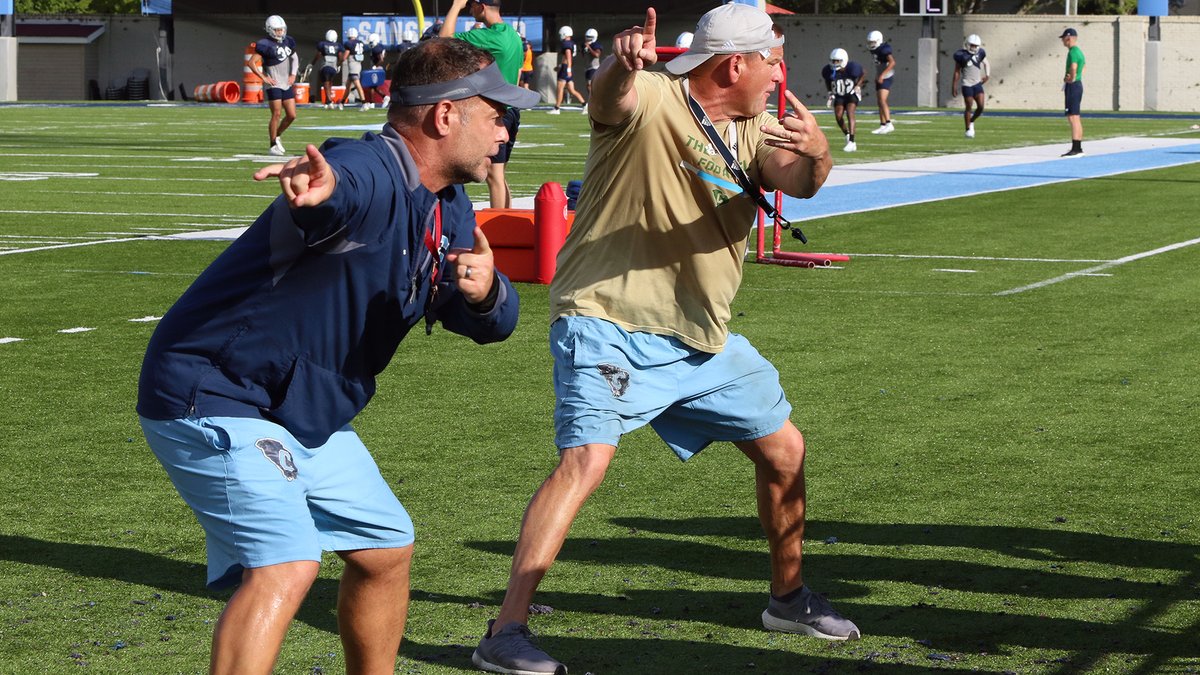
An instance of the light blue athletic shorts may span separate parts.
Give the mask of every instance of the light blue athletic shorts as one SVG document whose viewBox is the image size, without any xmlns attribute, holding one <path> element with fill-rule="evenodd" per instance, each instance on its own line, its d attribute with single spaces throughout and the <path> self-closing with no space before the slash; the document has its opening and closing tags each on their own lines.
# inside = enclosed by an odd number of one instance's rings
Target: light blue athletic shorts
<svg viewBox="0 0 1200 675">
<path fill-rule="evenodd" d="M 642 332 L 630 333 L 610 321 L 587 317 L 562 317 L 551 326 L 550 343 L 554 364 L 556 446 L 562 449 L 593 443 L 617 445 L 620 436 L 648 423 L 684 462 L 714 441 L 744 441 L 764 437 L 781 429 L 792 413 L 775 368 L 753 348 L 744 337 L 731 333 L 722 352 L 713 354 L 692 349 L 675 338 Z"/>
<path fill-rule="evenodd" d="M 186 503 L 194 510 L 206 534 L 209 588 L 218 589 L 239 583 L 243 569 L 297 561 L 320 561 L 322 552 L 404 547 L 414 543 L 414 529 L 410 517 L 382 477 L 376 463 L 349 424 L 334 434 L 324 445 L 311 450 L 298 442 L 282 427 L 269 421 L 247 418 L 209 417 L 159 421 L 140 418 L 148 443 Z"/>
</svg>

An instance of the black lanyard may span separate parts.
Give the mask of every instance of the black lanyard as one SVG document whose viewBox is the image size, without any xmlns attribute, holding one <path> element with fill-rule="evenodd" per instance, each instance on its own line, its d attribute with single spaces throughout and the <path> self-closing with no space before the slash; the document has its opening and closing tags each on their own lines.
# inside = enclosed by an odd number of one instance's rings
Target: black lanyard
<svg viewBox="0 0 1200 675">
<path fill-rule="evenodd" d="M 425 310 L 426 334 L 430 335 L 436 318 L 435 305 L 438 294 L 438 285 L 440 278 L 440 267 L 445 251 L 442 245 L 442 219 L 441 202 L 439 197 L 434 206 L 432 231 L 426 232 L 424 243 L 431 256 L 430 288 Z"/>
<path fill-rule="evenodd" d="M 794 236 L 805 244 L 808 240 L 798 226 L 793 225 L 781 215 L 767 199 L 758 185 L 750 178 L 724 141 L 716 131 L 711 121 L 699 103 L 690 95 L 687 80 L 683 79 L 683 87 L 688 99 L 689 108 L 700 127 L 712 145 L 721 156 L 738 185 L 744 193 L 752 198 L 761 210 L 782 229 L 791 230 Z M 735 125 L 731 119 L 730 125 Z"/>
</svg>

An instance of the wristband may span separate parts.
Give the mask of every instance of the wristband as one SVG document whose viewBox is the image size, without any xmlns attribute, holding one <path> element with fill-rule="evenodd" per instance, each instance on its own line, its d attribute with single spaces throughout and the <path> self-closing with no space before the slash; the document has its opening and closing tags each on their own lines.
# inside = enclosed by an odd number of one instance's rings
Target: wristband
<svg viewBox="0 0 1200 675">
<path fill-rule="evenodd" d="M 479 314 L 486 314 L 490 312 L 494 309 L 499 293 L 499 286 L 501 285 L 497 276 L 493 274 L 492 281 L 492 285 L 486 297 L 478 303 L 474 303 L 464 300 L 469 308 L 473 311 Z"/>
</svg>

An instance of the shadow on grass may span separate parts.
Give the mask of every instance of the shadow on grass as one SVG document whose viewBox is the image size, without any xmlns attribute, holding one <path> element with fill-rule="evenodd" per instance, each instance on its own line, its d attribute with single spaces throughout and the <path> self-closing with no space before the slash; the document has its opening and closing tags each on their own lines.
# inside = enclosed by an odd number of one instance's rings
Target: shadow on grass
<svg viewBox="0 0 1200 675">
<path fill-rule="evenodd" d="M 1050 529 L 905 524 L 884 525 L 816 520 L 808 524 L 806 546 L 813 557 L 808 576 L 817 589 L 829 593 L 837 608 L 861 626 L 867 636 L 886 636 L 899 640 L 921 640 L 933 649 L 965 653 L 1003 653 L 1014 647 L 1072 652 L 1069 670 L 1087 669 L 1110 653 L 1148 655 L 1132 672 L 1152 672 L 1183 659 L 1200 664 L 1200 619 L 1180 629 L 1163 627 L 1162 621 L 1169 616 L 1178 621 L 1185 604 L 1200 601 L 1200 546 Z M 770 567 L 764 544 L 755 552 L 696 541 L 692 537 L 713 536 L 761 541 L 763 537 L 755 518 L 714 517 L 685 519 L 619 518 L 611 522 L 629 530 L 631 536 L 600 540 L 569 539 L 557 559 L 596 564 L 646 565 L 720 578 L 767 581 Z M 615 596 L 541 592 L 535 601 L 566 611 L 627 615 L 658 621 L 700 621 L 742 629 L 756 629 L 765 594 L 664 589 L 632 589 Z M 865 601 L 868 588 L 876 582 L 900 582 L 925 587 L 925 594 L 912 605 L 886 605 Z M 1173 583 L 1096 576 L 1096 564 L 1135 570 L 1129 577 L 1156 576 L 1165 570 L 1177 573 Z M 876 555 L 842 552 L 850 544 L 919 549 L 919 554 L 891 555 L 885 550 Z M 994 559 L 996 553 L 1019 562 L 1013 566 L 962 560 L 964 548 L 989 554 L 980 557 Z M 511 541 L 467 542 L 471 548 L 511 556 Z M 1048 616 L 1046 603 L 1079 603 L 1065 610 L 1077 616 Z M 503 594 L 498 591 L 488 600 L 498 604 Z M 838 544 L 819 543 L 836 536 Z M 938 547 L 956 550 L 938 555 Z M 962 609 L 964 603 L 980 609 Z"/>
<path fill-rule="evenodd" d="M 45 541 L 22 536 L 0 535 L 0 559 L 34 566 L 55 568 L 83 577 L 107 579 L 159 589 L 164 592 L 209 599 L 223 603 L 231 596 L 233 590 L 211 591 L 205 588 L 205 566 L 180 561 L 132 549 L 113 546 Z M 336 634 L 338 630 L 334 610 L 337 594 L 337 580 L 317 578 L 296 618 L 314 628 Z"/>
<path fill-rule="evenodd" d="M 922 648 L 905 652 L 876 652 L 853 643 L 828 644 L 828 655 L 815 656 L 805 655 L 786 650 L 733 645 L 718 638 L 699 640 L 672 639 L 667 635 L 656 633 L 639 638 L 583 637 L 538 637 L 538 646 L 553 656 L 563 660 L 572 672 L 672 675 L 676 674 L 785 673 L 809 672 L 822 673 L 866 672 L 881 673 L 928 673 L 940 663 L 929 658 L 930 649 Z M 468 668 L 475 645 L 452 644 L 442 645 L 418 643 L 407 639 L 401 651 L 401 665 L 410 662 L 435 664 L 457 668 Z M 998 673 L 1003 671 L 975 668 L 973 672 Z"/>
<path fill-rule="evenodd" d="M 1049 529 L 930 525 L 881 525 L 817 520 L 809 524 L 810 577 L 815 587 L 829 593 L 840 610 L 859 624 L 875 649 L 896 650 L 877 663 L 868 648 L 847 644 L 824 647 L 830 653 L 813 656 L 787 650 L 740 646 L 721 636 L 700 641 L 671 638 L 676 622 L 711 624 L 716 629 L 758 630 L 769 566 L 764 544 L 752 551 L 693 540 L 711 536 L 758 541 L 763 539 L 755 518 L 720 517 L 683 519 L 621 518 L 612 522 L 629 530 L 629 536 L 600 540 L 570 539 L 558 559 L 593 564 L 648 565 L 721 579 L 764 580 L 764 593 L 663 588 L 627 590 L 616 595 L 552 592 L 539 594 L 537 601 L 562 611 L 632 617 L 627 625 L 641 637 L 617 638 L 607 635 L 542 638 L 544 649 L 563 658 L 587 659 L 589 668 L 609 672 L 710 672 L 854 669 L 924 671 L 939 665 L 925 659 L 933 652 L 1006 654 L 1015 648 L 1065 651 L 1072 654 L 1062 672 L 1088 670 L 1113 654 L 1145 655 L 1129 672 L 1154 672 L 1200 662 L 1200 621 L 1181 604 L 1200 602 L 1200 546 Z M 60 569 L 83 577 L 102 578 L 223 602 L 230 594 L 203 588 L 203 566 L 122 547 L 44 541 L 22 536 L 0 535 L 0 560 Z M 296 619 L 320 630 L 336 634 L 336 580 L 320 578 Z M 401 656 L 420 662 L 466 666 L 474 645 L 431 645 L 407 641 Z M 867 589 L 877 582 L 903 582 L 926 588 L 926 594 L 913 605 L 888 605 L 870 601 Z M 1135 570 L 1128 576 L 1147 577 L 1164 570 L 1177 573 L 1174 583 L 1096 577 L 1096 564 Z M 414 600 L 465 605 L 479 600 L 496 607 L 504 594 L 499 588 L 484 598 L 413 592 Z M 919 549 L 919 555 L 843 553 L 848 544 Z M 1012 565 L 961 560 L 963 548 L 1003 557 L 1020 562 Z M 506 541 L 466 542 L 468 547 L 508 557 L 514 544 Z M 1066 610 L 1076 616 L 1046 615 L 1046 602 L 1082 602 Z M 1182 617 L 1191 622 L 1181 629 L 1162 624 Z M 826 537 L 837 537 L 837 544 L 820 544 Z"/>
</svg>

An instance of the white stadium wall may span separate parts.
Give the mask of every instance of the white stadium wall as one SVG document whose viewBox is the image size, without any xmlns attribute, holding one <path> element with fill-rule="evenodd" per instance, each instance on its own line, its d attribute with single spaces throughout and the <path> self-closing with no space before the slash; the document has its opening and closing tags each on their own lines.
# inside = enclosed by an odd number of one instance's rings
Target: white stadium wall
<svg viewBox="0 0 1200 675">
<path fill-rule="evenodd" d="M 1160 24 L 1161 42 L 1147 43 L 1149 24 L 1147 17 L 963 15 L 932 20 L 936 49 L 936 72 L 935 101 L 939 106 L 958 106 L 950 95 L 952 55 L 969 33 L 981 34 L 992 66 L 992 78 L 986 86 L 991 108 L 1053 110 L 1061 106 L 1060 83 L 1066 54 L 1057 37 L 1065 26 L 1077 27 L 1086 58 L 1084 110 L 1149 110 L 1200 112 L 1200 69 L 1193 45 L 1200 44 L 1200 17 L 1163 17 Z M 788 39 L 785 49 L 790 88 L 809 106 L 824 106 L 825 91 L 818 75 L 833 48 L 842 47 L 873 76 L 874 68 L 864 42 L 868 30 L 881 30 L 895 49 L 897 63 L 896 82 L 889 101 L 896 106 L 918 106 L 918 40 L 924 35 L 921 17 L 820 15 L 777 15 Z M 181 83 L 189 93 L 196 85 L 226 80 L 241 82 L 245 46 L 263 36 L 263 17 L 256 15 L 211 15 L 174 19 L 175 43 L 171 66 L 176 97 Z M 108 22 L 108 29 L 95 41 L 100 89 L 142 67 L 156 73 L 157 17 L 92 17 L 79 20 Z M 340 14 L 288 16 L 289 33 L 297 39 L 301 64 L 309 63 L 325 30 L 340 26 Z M 644 19 L 633 15 L 570 14 L 557 16 L 546 28 L 552 33 L 558 25 L 570 24 L 579 36 L 588 28 L 597 28 L 607 50 L 614 32 Z M 693 28 L 696 17 L 659 16 L 659 39 L 664 44 L 673 44 L 677 33 Z M 538 56 L 538 84 L 546 100 L 552 99 L 554 53 Z M 875 106 L 874 82 L 869 76 L 864 107 Z M 159 98 L 158 86 L 151 81 L 151 98 Z M 31 99 L 18 91 L 18 98 Z"/>
<path fill-rule="evenodd" d="M 1058 37 L 1067 25 L 1079 30 L 1079 43 L 1086 55 L 1084 110 L 1152 110 L 1200 112 L 1200 65 L 1190 46 L 1200 39 L 1200 17 L 1164 17 L 1161 21 L 1161 42 L 1147 50 L 1148 18 L 1136 16 L 1036 16 L 962 15 L 933 20 L 937 40 L 937 101 L 940 106 L 958 106 L 950 95 L 954 52 L 961 47 L 967 34 L 980 34 L 991 63 L 991 79 L 985 86 L 991 108 L 1057 110 L 1062 104 L 1061 86 L 1066 54 Z M 898 106 L 917 106 L 918 41 L 922 36 L 921 17 L 848 17 L 837 15 L 788 15 L 776 17 L 788 37 L 785 50 L 789 73 L 789 86 L 806 105 L 823 106 L 826 94 L 818 76 L 832 49 L 842 47 L 869 73 L 863 106 L 875 106 L 874 68 L 864 42 L 868 30 L 881 30 L 896 52 L 896 79 L 888 102 Z M 1147 67 L 1157 68 L 1157 88 L 1147 92 Z M 1146 59 L 1157 48 L 1159 55 L 1157 63 Z"/>
</svg>

